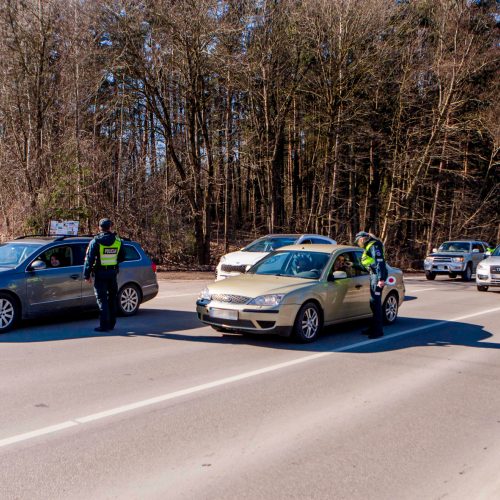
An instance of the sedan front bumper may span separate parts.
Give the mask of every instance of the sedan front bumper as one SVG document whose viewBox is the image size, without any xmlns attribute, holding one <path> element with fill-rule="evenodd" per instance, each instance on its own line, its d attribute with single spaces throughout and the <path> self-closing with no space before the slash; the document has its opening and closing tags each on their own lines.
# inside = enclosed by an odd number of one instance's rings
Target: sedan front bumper
<svg viewBox="0 0 500 500">
<path fill-rule="evenodd" d="M 245 331 L 254 333 L 271 334 L 277 334 L 283 336 L 290 336 L 296 316 L 301 306 L 293 304 L 287 305 L 281 305 L 277 307 L 262 307 L 256 306 L 231 304 L 219 302 L 198 300 L 196 304 L 198 317 L 204 324 L 239 331 Z"/>
</svg>

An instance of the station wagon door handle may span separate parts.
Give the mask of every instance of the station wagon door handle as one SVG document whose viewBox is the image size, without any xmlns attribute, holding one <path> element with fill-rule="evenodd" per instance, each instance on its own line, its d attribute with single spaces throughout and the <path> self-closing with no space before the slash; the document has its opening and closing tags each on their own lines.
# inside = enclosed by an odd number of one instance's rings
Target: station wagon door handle
<svg viewBox="0 0 500 500">
<path fill-rule="evenodd" d="M 74 280 L 78 279 L 80 278 L 80 274 L 72 274 L 74 275 L 70 275 L 70 278 Z"/>
<path fill-rule="evenodd" d="M 361 287 L 364 285 L 359 284 L 354 287 L 357 289 L 363 288 Z"/>
</svg>

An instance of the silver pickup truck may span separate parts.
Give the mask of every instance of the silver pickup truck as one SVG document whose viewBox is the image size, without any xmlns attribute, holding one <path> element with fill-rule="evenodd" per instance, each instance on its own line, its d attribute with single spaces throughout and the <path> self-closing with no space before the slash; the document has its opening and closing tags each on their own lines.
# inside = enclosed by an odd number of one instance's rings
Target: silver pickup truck
<svg viewBox="0 0 500 500">
<path fill-rule="evenodd" d="M 424 263 L 425 276 L 429 280 L 434 280 L 437 275 L 447 275 L 451 278 L 456 278 L 459 274 L 464 281 L 470 281 L 479 263 L 486 257 L 487 242 L 475 240 L 458 240 L 456 241 L 446 241 L 437 249 L 433 249 L 432 253 L 425 258 Z"/>
</svg>

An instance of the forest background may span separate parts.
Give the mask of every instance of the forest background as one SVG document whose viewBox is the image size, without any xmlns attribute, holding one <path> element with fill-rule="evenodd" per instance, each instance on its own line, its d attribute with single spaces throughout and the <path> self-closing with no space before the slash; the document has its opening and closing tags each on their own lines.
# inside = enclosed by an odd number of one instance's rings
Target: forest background
<svg viewBox="0 0 500 500">
<path fill-rule="evenodd" d="M 444 239 L 462 237 L 478 238 L 495 243 L 500 242 L 499 5 L 497 1 L 455 0 L 1 0 L 0 13 L 0 238 L 47 231 L 49 219 L 79 219 L 83 233 L 93 232 L 100 216 L 111 216 L 119 233 L 137 239 L 157 261 L 177 268 L 210 265 L 223 252 L 263 234 L 275 232 L 317 232 L 348 243 L 359 229 L 371 230 L 384 240 L 391 263 L 414 268 L 429 249 Z"/>
</svg>

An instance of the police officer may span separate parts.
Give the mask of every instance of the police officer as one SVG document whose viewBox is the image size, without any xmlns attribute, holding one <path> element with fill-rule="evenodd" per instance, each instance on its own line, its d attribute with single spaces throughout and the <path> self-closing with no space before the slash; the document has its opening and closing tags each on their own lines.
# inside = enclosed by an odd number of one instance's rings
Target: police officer
<svg viewBox="0 0 500 500">
<path fill-rule="evenodd" d="M 112 221 L 107 218 L 100 219 L 99 226 L 101 231 L 90 243 L 87 250 L 84 267 L 84 278 L 87 283 L 91 283 L 91 275 L 94 275 L 94 289 L 100 312 L 100 326 L 94 329 L 95 331 L 102 332 L 113 330 L 116 322 L 116 304 L 118 291 L 117 282 L 117 277 L 119 265 L 124 259 L 124 252 L 121 240 L 117 237 L 116 233 L 110 232 L 113 225 Z"/>
<path fill-rule="evenodd" d="M 370 290 L 371 294 L 370 301 L 370 305 L 373 316 L 372 322 L 369 328 L 362 333 L 367 334 L 370 339 L 378 338 L 383 336 L 382 290 L 384 288 L 388 273 L 385 261 L 384 250 L 382 242 L 371 234 L 361 231 L 356 234 L 355 239 L 355 243 L 364 250 L 361 261 L 361 263 L 370 273 Z"/>
</svg>

